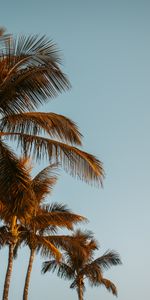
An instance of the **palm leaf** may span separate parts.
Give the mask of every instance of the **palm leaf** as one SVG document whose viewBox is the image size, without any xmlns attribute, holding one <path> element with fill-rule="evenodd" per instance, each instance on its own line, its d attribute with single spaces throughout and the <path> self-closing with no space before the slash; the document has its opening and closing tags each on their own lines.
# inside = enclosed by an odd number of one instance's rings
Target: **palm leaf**
<svg viewBox="0 0 150 300">
<path fill-rule="evenodd" d="M 4 225 L 5 226 L 0 226 L 0 249 L 9 242 L 10 236 L 8 229 L 8 227 Z"/>
<path fill-rule="evenodd" d="M 34 200 L 34 198 L 33 193 L 29 190 L 30 178 L 26 172 L 23 165 L 21 163 L 16 157 L 14 153 L 7 147 L 5 143 L 0 140 L 0 182 L 1 198 L 1 202 L 3 203 L 9 207 L 11 211 L 11 213 L 14 213 L 19 214 L 19 210 L 22 215 L 27 209 L 27 211 L 31 209 L 31 204 L 33 204 Z M 25 201 L 25 197 L 28 198 L 28 201 Z"/>
<path fill-rule="evenodd" d="M 60 261 L 62 257 L 61 253 L 60 252 L 56 246 L 55 248 L 55 245 L 48 240 L 47 237 L 42 236 L 38 236 L 37 239 L 38 240 L 37 243 L 38 247 L 36 249 L 38 253 L 39 249 L 42 256 L 49 256 L 47 255 L 51 256 L 51 255 L 55 257 L 57 262 L 61 262 Z"/>
<path fill-rule="evenodd" d="M 99 266 L 101 270 L 109 269 L 110 267 L 114 265 L 114 266 L 117 265 L 122 264 L 119 254 L 115 251 L 109 251 L 109 250 L 105 252 L 104 255 L 94 260 L 91 264 L 91 265 L 95 265 L 95 264 Z"/>
<path fill-rule="evenodd" d="M 59 56 L 54 44 L 49 41 L 44 37 L 38 39 L 38 36 L 23 37 L 23 36 L 17 39 L 11 38 L 6 41 L 1 37 L 1 42 L 5 45 L 0 52 L 0 68 L 2 72 L 1 74 L 0 91 L 0 109 L 2 114 L 7 115 L 15 113 L 20 113 L 33 110 L 50 97 L 54 97 L 59 93 L 69 88 L 70 86 L 68 79 L 59 68 Z"/>
<path fill-rule="evenodd" d="M 64 227 L 68 228 L 69 229 L 73 229 L 73 224 L 77 224 L 76 223 L 85 221 L 87 219 L 82 216 L 72 213 L 70 213 L 72 212 L 67 210 L 65 211 L 54 211 L 50 212 L 47 208 L 47 206 L 45 207 L 44 205 L 44 208 L 37 211 L 36 215 L 31 218 L 30 225 L 32 227 L 38 228 L 40 229 L 51 226 Z"/>
<path fill-rule="evenodd" d="M 58 164 L 52 164 L 45 168 L 36 175 L 33 179 L 31 183 L 31 186 L 36 196 L 36 199 L 39 204 L 45 199 L 45 196 L 52 192 L 53 187 L 56 183 L 57 179 L 57 175 L 55 171 L 57 167 L 58 170 Z"/>
<path fill-rule="evenodd" d="M 96 157 L 77 148 L 60 142 L 45 138 L 37 136 L 32 136 L 24 134 L 14 133 L 15 134 L 5 133 L 1 133 L 1 136 L 6 136 L 14 140 L 14 136 L 18 142 L 18 146 L 21 145 L 21 148 L 24 149 L 24 153 L 34 156 L 37 161 L 42 158 L 49 159 L 51 163 L 53 161 L 56 163 L 60 162 L 66 171 L 70 171 L 71 175 L 75 176 L 84 181 L 88 183 L 92 183 L 93 182 L 101 185 L 104 177 L 104 173 L 103 169 L 102 164 Z"/>
<path fill-rule="evenodd" d="M 74 275 L 74 271 L 66 264 L 62 262 L 58 264 L 59 263 L 55 260 L 51 260 L 51 261 L 44 262 L 42 265 L 42 273 L 44 274 L 49 271 L 50 273 L 50 271 L 55 272 L 57 271 L 57 276 L 63 278 L 68 279 L 72 279 Z"/>
<path fill-rule="evenodd" d="M 5 43 L 5 51 L 3 51 L 3 54 L 6 58 L 9 57 L 9 59 L 14 58 L 13 63 L 14 63 L 13 67 L 13 71 L 17 69 L 18 67 L 18 63 L 22 65 L 27 64 L 27 62 L 44 62 L 48 60 L 53 63 L 56 64 L 61 63 L 60 52 L 57 48 L 56 44 L 51 40 L 50 40 L 45 36 L 31 35 L 29 36 L 21 35 L 15 38 L 14 37 L 9 40 L 9 42 Z M 3 33 L 5 29 L 1 28 L 1 32 Z M 11 71 L 12 73 L 12 68 Z"/>
<path fill-rule="evenodd" d="M 112 292 L 112 294 L 117 296 L 117 289 L 115 285 L 114 286 L 114 282 L 113 284 L 110 280 L 103 278 L 102 278 L 100 282 L 100 284 L 102 284 L 106 287 L 108 291 Z"/>
<path fill-rule="evenodd" d="M 47 271 L 51 271 L 52 270 L 54 272 L 58 266 L 58 262 L 55 260 L 50 260 L 52 261 L 47 261 L 42 264 L 42 271 L 41 272 L 45 274 Z"/>
<path fill-rule="evenodd" d="M 54 137 L 59 139 L 62 141 L 68 142 L 72 144 L 81 145 L 81 135 L 75 123 L 69 119 L 64 116 L 52 113 L 34 112 L 29 112 L 27 113 L 19 114 L 15 114 L 4 117 L 1 121 L 1 131 L 7 132 L 7 131 L 11 133 L 18 132 L 26 134 L 34 135 L 38 135 L 42 133 L 44 134 L 47 133 L 50 137 Z"/>
<path fill-rule="evenodd" d="M 38 106 L 44 102 L 48 101 L 48 98 L 56 97 L 58 93 L 64 91 L 69 85 L 67 79 L 63 73 L 58 69 L 52 68 L 48 65 L 43 66 L 35 66 L 21 70 L 16 74 L 11 76 L 11 78 L 8 77 L 6 82 L 0 85 L 1 92 L 0 93 L 0 108 L 1 114 L 6 115 L 10 115 L 14 113 L 20 113 L 35 110 Z"/>
</svg>

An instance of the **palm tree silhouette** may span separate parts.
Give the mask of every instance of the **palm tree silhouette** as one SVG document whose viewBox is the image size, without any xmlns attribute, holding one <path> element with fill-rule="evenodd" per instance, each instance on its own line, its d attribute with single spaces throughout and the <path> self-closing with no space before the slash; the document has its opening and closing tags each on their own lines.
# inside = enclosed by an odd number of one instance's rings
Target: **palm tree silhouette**
<svg viewBox="0 0 150 300">
<path fill-rule="evenodd" d="M 77 238 L 82 241 L 81 242 L 82 247 L 83 251 L 79 253 L 78 248 L 77 250 L 69 248 L 69 249 L 65 248 L 64 259 L 60 264 L 55 260 L 47 261 L 43 263 L 42 273 L 46 273 L 48 271 L 56 272 L 59 277 L 70 280 L 73 280 L 70 286 L 71 289 L 76 289 L 78 296 L 78 300 L 83 300 L 83 297 L 85 289 L 85 279 L 87 279 L 91 286 L 99 286 L 104 285 L 108 291 L 110 291 L 115 295 L 117 295 L 117 289 L 113 282 L 103 277 L 104 270 L 110 268 L 111 266 L 121 264 L 121 260 L 118 253 L 114 251 L 108 251 L 98 258 L 94 259 L 94 251 L 98 249 L 98 245 L 91 232 L 83 232 L 79 230 L 74 233 L 72 237 Z"/>
</svg>

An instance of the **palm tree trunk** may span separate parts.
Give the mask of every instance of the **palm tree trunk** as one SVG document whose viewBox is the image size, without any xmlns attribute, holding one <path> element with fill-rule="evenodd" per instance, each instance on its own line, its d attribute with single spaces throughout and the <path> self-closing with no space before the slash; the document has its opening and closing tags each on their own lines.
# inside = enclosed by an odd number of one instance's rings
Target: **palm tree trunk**
<svg viewBox="0 0 150 300">
<path fill-rule="evenodd" d="M 9 289 L 11 276 L 12 272 L 13 262 L 13 255 L 14 245 L 15 247 L 14 243 L 11 243 L 9 246 L 9 252 L 8 263 L 5 279 L 4 286 L 3 295 L 2 299 L 4 300 L 8 300 Z"/>
<path fill-rule="evenodd" d="M 81 300 L 83 300 L 83 293 L 82 284 L 79 284 L 78 287 L 77 291 L 78 295 L 78 299 Z"/>
<path fill-rule="evenodd" d="M 23 295 L 23 300 L 27 300 L 28 299 L 28 295 L 29 285 L 31 273 L 33 264 L 34 257 L 35 253 L 35 249 L 31 249 L 30 254 L 29 262 L 27 271 L 26 276 Z"/>
</svg>

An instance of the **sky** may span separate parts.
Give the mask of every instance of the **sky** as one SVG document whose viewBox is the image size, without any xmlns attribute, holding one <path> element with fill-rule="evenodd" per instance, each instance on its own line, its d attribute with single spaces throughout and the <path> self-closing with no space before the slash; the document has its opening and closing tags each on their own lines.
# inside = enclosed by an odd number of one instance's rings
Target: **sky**
<svg viewBox="0 0 150 300">
<path fill-rule="evenodd" d="M 84 136 L 83 144 L 84 150 L 93 154 L 102 161 L 105 171 L 105 177 L 103 189 L 90 186 L 71 177 L 62 170 L 59 179 L 52 196 L 48 201 L 55 201 L 67 204 L 74 212 L 86 216 L 90 222 L 83 227 L 92 230 L 100 245 L 100 249 L 95 256 L 99 256 L 109 249 L 113 249 L 119 252 L 124 265 L 115 267 L 105 273 L 106 278 L 111 279 L 118 288 L 118 300 L 134 299 L 138 300 L 150 298 L 149 280 L 150 276 L 150 243 L 149 234 L 150 222 L 149 218 L 150 204 L 149 176 L 150 164 L 150 73 L 150 2 L 146 0 L 113 0 L 92 0 L 66 0 L 60 1 L 42 0 L 10 1 L 6 0 L 1 3 L 0 20 L 1 24 L 14 34 L 45 34 L 56 42 L 61 52 L 63 60 L 63 70 L 68 76 L 73 88 L 68 92 L 64 93 L 39 109 L 43 111 L 50 111 L 63 114 L 76 122 Z M 42 259 L 38 256 L 34 264 L 29 295 L 29 300 L 54 299 L 77 299 L 76 292 L 69 289 L 70 282 L 64 281 L 49 273 L 44 276 L 40 274 Z M 14 265 L 9 300 L 21 299 L 24 278 L 29 254 L 27 249 L 22 249 Z M 85 300 L 103 299 L 107 300 L 114 299 L 112 295 L 102 287 L 93 289 L 87 285 Z M 2 290 L 7 259 L 7 250 L 1 250 L 0 276 L 0 292 Z M 38 170 L 35 164 L 35 171 Z"/>
</svg>

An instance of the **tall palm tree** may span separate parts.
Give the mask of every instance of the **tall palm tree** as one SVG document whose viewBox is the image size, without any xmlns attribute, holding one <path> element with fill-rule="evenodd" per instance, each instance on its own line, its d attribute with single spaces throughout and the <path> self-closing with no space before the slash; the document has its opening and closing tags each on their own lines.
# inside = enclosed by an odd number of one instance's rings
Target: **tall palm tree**
<svg viewBox="0 0 150 300">
<path fill-rule="evenodd" d="M 28 160 L 24 159 L 20 159 L 19 161 L 23 166 L 29 181 L 28 186 L 29 191 L 22 196 L 22 203 L 18 202 L 13 202 L 14 199 L 10 199 L 9 203 L 0 202 L 0 216 L 6 225 L 0 228 L 0 240 L 2 245 L 9 245 L 8 265 L 5 279 L 3 295 L 3 300 L 8 300 L 8 295 L 13 263 L 13 256 L 19 245 L 23 242 L 29 246 L 30 250 L 30 259 L 26 278 L 23 298 L 27 300 L 28 294 L 29 281 L 35 252 L 41 250 L 42 252 L 47 251 L 56 257 L 57 261 L 60 259 L 61 255 L 56 246 L 64 241 L 65 237 L 47 236 L 47 232 L 54 232 L 59 227 L 65 227 L 71 230 L 73 225 L 86 219 L 71 212 L 66 206 L 59 204 L 44 205 L 43 203 L 47 195 L 51 192 L 54 185 L 56 183 L 57 177 L 55 173 L 56 165 L 50 165 L 41 171 L 32 179 L 30 176 L 31 167 L 27 164 Z M 15 205 L 15 215 L 13 212 L 13 208 Z M 30 195 L 35 197 L 30 200 Z"/>
<path fill-rule="evenodd" d="M 86 234 L 78 230 L 73 236 L 76 238 L 81 238 L 82 241 L 82 246 L 84 250 L 81 254 L 77 251 L 69 249 L 65 249 L 64 258 L 63 262 L 59 263 L 55 260 L 47 261 L 43 263 L 42 273 L 46 273 L 48 271 L 56 272 L 59 277 L 71 280 L 73 280 L 69 288 L 77 289 L 78 299 L 83 300 L 83 297 L 85 289 L 85 284 L 84 282 L 87 278 L 92 287 L 93 286 L 99 286 L 104 285 L 108 291 L 110 291 L 115 295 L 117 295 L 117 289 L 113 282 L 103 277 L 104 270 L 110 268 L 111 266 L 121 264 L 121 260 L 117 252 L 113 251 L 108 251 L 104 253 L 101 257 L 94 259 L 94 251 L 98 249 L 98 245 L 96 241 L 92 236 L 92 234 L 87 232 Z"/>
<path fill-rule="evenodd" d="M 19 229 L 20 225 L 18 222 L 19 219 L 24 216 L 29 217 L 29 216 L 33 210 L 33 206 L 35 202 L 35 198 L 32 189 L 30 189 L 30 183 L 31 179 L 28 173 L 24 167 L 23 162 L 19 161 L 11 152 L 11 157 L 9 156 L 10 152 L 5 154 L 5 151 L 3 155 L 8 155 L 7 160 L 1 158 L 1 172 L 0 174 L 1 182 L 3 182 L 3 193 L 7 186 L 8 186 L 10 192 L 9 197 L 2 193 L 0 199 L 0 218 L 4 224 L 0 229 L 1 240 L 3 243 L 3 245 L 9 245 L 9 251 L 7 269 L 5 277 L 3 295 L 3 300 L 7 300 L 9 291 L 10 280 L 12 271 L 13 261 L 13 255 L 14 249 L 19 237 Z M 19 170 L 21 171 L 21 175 L 24 174 L 24 179 L 25 185 L 21 183 L 23 183 Z M 3 177 L 4 174 L 4 177 L 8 175 L 7 183 Z M 14 182 L 16 178 L 17 182 Z"/>
<path fill-rule="evenodd" d="M 26 276 L 23 294 L 23 300 L 28 300 L 28 295 L 29 285 L 31 274 L 33 263 L 36 252 L 40 252 L 42 256 L 55 256 L 57 262 L 60 262 L 61 256 L 60 247 L 67 247 L 72 241 L 69 236 L 63 235 L 58 235 L 57 232 L 58 228 L 65 228 L 72 229 L 73 224 L 83 221 L 84 219 L 83 217 L 76 215 L 63 206 L 59 204 L 52 204 L 49 208 L 46 213 L 42 211 L 39 216 L 37 211 L 37 215 L 36 222 L 34 216 L 30 224 L 27 225 L 27 227 L 23 227 L 23 233 L 21 238 L 24 243 L 29 247 L 30 251 L 30 256 Z"/>
<path fill-rule="evenodd" d="M 30 251 L 30 255 L 28 267 L 26 275 L 23 297 L 24 300 L 28 300 L 28 294 L 29 284 L 32 268 L 34 258 L 36 251 L 41 251 L 43 255 L 43 253 L 50 253 L 55 256 L 57 261 L 61 260 L 60 259 L 61 255 L 57 247 L 71 240 L 69 236 L 60 236 L 56 235 L 56 232 L 59 227 L 62 228 L 64 227 L 70 230 L 73 228 L 73 224 L 85 220 L 85 218 L 79 215 L 72 213 L 65 205 L 59 204 L 54 203 L 50 205 L 46 205 L 43 203 L 47 195 L 51 193 L 52 189 L 56 182 L 57 178 L 55 173 L 56 165 L 50 165 L 41 171 L 31 180 L 30 189 L 32 189 L 35 197 L 35 203 L 34 208 L 31 214 L 23 216 L 20 220 L 20 227 L 18 228 L 19 236 L 16 244 L 15 251 L 16 252 L 19 245 L 23 242 L 29 247 Z M 30 172 L 30 168 L 25 167 L 27 171 Z M 26 164 L 26 160 L 24 160 L 24 164 Z"/>
<path fill-rule="evenodd" d="M 66 76 L 60 68 L 60 59 L 59 52 L 53 42 L 45 37 L 39 37 L 36 35 L 26 37 L 22 36 L 15 38 L 11 35 L 3 35 L 0 38 L 0 134 L 0 174 L 1 172 L 1 159 L 8 165 L 8 157 L 11 164 L 13 164 L 12 160 L 16 157 L 10 148 L 4 141 L 8 140 L 17 142 L 21 149 L 24 155 L 33 155 L 37 161 L 43 157 L 49 159 L 50 162 L 60 162 L 64 169 L 72 174 L 87 182 L 102 182 L 104 173 L 101 162 L 92 155 L 85 152 L 75 147 L 81 145 L 81 135 L 75 123 L 66 117 L 52 113 L 37 112 L 36 109 L 42 104 L 59 93 L 69 88 L 70 84 Z M 25 187 L 26 182 L 18 164 L 14 165 L 18 170 L 20 181 L 18 185 Z M 7 178 L 3 175 L 3 180 L 0 178 L 0 188 L 3 189 L 3 181 L 7 182 Z M 6 183 L 5 190 L 8 197 L 10 195 L 8 187 Z"/>
</svg>

